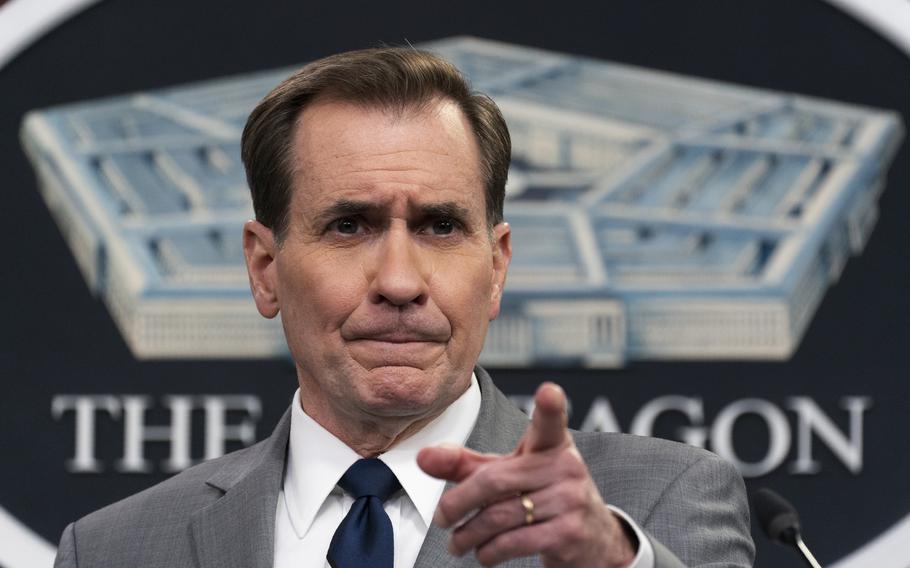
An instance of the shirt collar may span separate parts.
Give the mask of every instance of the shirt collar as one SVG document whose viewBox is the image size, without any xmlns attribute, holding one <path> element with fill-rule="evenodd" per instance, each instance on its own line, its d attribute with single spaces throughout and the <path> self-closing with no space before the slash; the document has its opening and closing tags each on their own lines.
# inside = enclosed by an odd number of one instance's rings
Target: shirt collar
<svg viewBox="0 0 910 568">
<path fill-rule="evenodd" d="M 337 482 L 344 473 L 360 456 L 349 447 L 306 414 L 299 402 L 299 388 L 292 400 L 291 425 L 287 465 L 284 481 L 284 491 L 292 526 L 300 539 L 308 532 L 324 501 L 335 488 Z M 419 431 L 379 456 L 394 473 L 425 523 L 429 528 L 436 507 L 447 482 L 426 475 L 416 464 L 417 453 L 424 447 L 446 443 L 463 445 L 472 431 L 480 410 L 481 396 L 476 377 L 472 374 L 470 387 L 434 420 Z"/>
</svg>

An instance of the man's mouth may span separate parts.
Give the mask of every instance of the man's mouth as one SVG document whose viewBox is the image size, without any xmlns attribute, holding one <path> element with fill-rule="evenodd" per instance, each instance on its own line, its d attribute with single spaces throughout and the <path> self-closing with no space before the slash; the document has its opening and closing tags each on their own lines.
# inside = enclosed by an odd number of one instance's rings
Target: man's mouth
<svg viewBox="0 0 910 568">
<path fill-rule="evenodd" d="M 366 335 L 355 338 L 354 341 L 369 341 L 395 344 L 418 343 L 439 343 L 438 339 L 427 334 L 418 334 L 411 332 L 388 332 L 384 333 Z"/>
<path fill-rule="evenodd" d="M 418 333 L 407 330 L 361 335 L 347 342 L 352 356 L 362 364 L 369 368 L 388 366 L 401 366 L 421 368 L 426 368 L 441 355 L 445 348 L 445 342 L 431 335 Z"/>
</svg>

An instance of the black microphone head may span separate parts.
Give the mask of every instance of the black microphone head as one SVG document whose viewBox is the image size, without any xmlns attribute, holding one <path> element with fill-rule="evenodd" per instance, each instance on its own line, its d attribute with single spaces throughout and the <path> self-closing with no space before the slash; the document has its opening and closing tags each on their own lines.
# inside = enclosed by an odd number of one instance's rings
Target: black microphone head
<svg viewBox="0 0 910 568">
<path fill-rule="evenodd" d="M 763 488 L 753 492 L 752 499 L 753 505 L 760 524 L 764 532 L 771 540 L 785 544 L 794 545 L 800 529 L 798 515 L 793 505 L 780 495 L 768 488 Z"/>
</svg>

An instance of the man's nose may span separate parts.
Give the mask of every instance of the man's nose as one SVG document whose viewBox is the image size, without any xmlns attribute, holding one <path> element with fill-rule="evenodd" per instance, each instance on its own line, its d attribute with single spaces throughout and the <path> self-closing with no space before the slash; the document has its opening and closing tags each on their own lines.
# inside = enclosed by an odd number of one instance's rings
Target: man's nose
<svg viewBox="0 0 910 568">
<path fill-rule="evenodd" d="M 379 246 L 377 256 L 374 260 L 374 272 L 369 293 L 371 301 L 375 303 L 387 303 L 400 307 L 411 303 L 422 304 L 426 302 L 428 293 L 426 268 L 428 260 L 414 241 L 414 235 L 405 227 L 394 227 L 389 229 Z"/>
</svg>

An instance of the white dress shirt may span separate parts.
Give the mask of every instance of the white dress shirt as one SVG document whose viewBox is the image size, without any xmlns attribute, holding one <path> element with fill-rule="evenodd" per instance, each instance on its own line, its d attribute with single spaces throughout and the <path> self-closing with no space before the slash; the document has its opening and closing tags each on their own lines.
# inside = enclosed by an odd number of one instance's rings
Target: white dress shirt
<svg viewBox="0 0 910 568">
<path fill-rule="evenodd" d="M 335 531 L 355 500 L 337 486 L 337 482 L 347 469 L 361 457 L 349 447 L 317 423 L 304 412 L 300 403 L 298 390 L 293 397 L 289 447 L 283 486 L 278 499 L 276 515 L 274 568 L 329 568 L 326 555 Z M 431 524 L 435 509 L 445 488 L 445 481 L 436 479 L 424 473 L 416 464 L 416 454 L 424 447 L 446 443 L 464 445 L 472 431 L 480 410 L 481 393 L 474 375 L 467 391 L 426 427 L 379 456 L 398 478 L 403 489 L 385 501 L 384 508 L 390 519 L 394 534 L 394 568 L 412 568 Z M 639 538 L 639 551 L 632 568 L 653 568 L 653 549 L 639 528 L 619 510 L 611 507 L 632 526 Z"/>
</svg>

